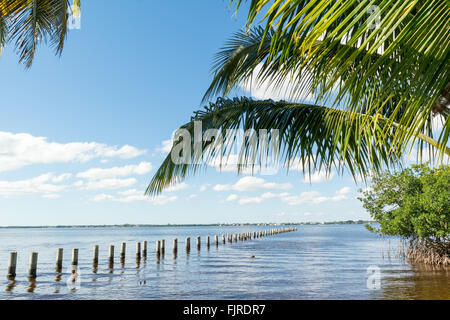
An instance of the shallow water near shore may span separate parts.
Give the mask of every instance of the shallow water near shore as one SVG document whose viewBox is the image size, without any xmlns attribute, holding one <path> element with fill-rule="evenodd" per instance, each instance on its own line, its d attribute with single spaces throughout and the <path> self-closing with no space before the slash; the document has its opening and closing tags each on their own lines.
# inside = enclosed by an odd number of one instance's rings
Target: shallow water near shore
<svg viewBox="0 0 450 320">
<path fill-rule="evenodd" d="M 297 231 L 223 245 L 215 246 L 213 236 L 217 235 L 266 230 L 278 226 L 188 226 L 79 228 L 22 228 L 0 229 L 0 299 L 450 299 L 450 268 L 409 265 L 398 253 L 399 239 L 378 237 L 365 229 L 363 225 L 300 225 Z M 76 283 L 67 282 L 70 277 L 71 248 L 79 248 L 79 277 Z M 29 282 L 26 275 L 31 251 L 39 252 L 36 282 Z M 6 279 L 10 251 L 18 251 L 16 281 L 12 282 Z M 148 256 L 137 264 L 135 257 L 136 242 L 148 240 Z M 58 247 L 64 248 L 63 274 L 58 275 L 55 271 L 56 251 Z M 158 260 L 155 253 L 155 241 L 164 238 L 167 245 L 165 255 Z M 92 265 L 93 246 L 97 243 L 100 247 L 100 261 L 95 274 Z M 108 268 L 107 258 L 109 245 L 115 245 L 115 264 L 112 270 Z M 120 264 L 119 254 L 121 242 L 127 242 L 127 255 L 125 265 Z M 172 238 L 178 238 L 178 258 L 172 258 Z M 191 252 L 187 255 L 185 251 L 185 238 L 191 236 Z M 196 236 L 202 236 L 202 247 L 198 252 L 195 245 Z M 211 248 L 207 248 L 205 242 L 207 235 L 211 236 Z"/>
</svg>

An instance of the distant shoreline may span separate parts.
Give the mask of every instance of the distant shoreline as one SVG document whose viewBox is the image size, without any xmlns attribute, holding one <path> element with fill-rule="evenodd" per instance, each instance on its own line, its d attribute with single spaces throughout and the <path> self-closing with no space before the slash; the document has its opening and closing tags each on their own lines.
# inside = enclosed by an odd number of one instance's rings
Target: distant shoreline
<svg viewBox="0 0 450 320">
<path fill-rule="evenodd" d="M 287 223 L 289 222 L 281 223 L 224 223 L 202 224 L 131 224 L 109 225 L 65 225 L 43 226 L 0 226 L 0 229 L 21 229 L 25 228 L 34 229 L 59 228 L 134 228 L 157 227 L 183 227 L 190 226 L 188 227 L 199 226 L 199 227 L 206 226 L 272 226 L 295 225 L 320 225 L 353 224 L 372 224 L 377 222 L 375 221 L 369 221 L 359 220 L 355 221 L 351 220 L 345 221 L 319 222 L 303 222 Z"/>
</svg>

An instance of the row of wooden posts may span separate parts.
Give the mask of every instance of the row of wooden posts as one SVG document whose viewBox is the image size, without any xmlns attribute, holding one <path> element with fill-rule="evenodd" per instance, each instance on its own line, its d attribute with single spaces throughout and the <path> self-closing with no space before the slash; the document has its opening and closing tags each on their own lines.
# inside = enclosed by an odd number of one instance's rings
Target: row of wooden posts
<svg viewBox="0 0 450 320">
<path fill-rule="evenodd" d="M 268 230 L 233 234 L 221 235 L 221 243 L 226 245 L 226 240 L 230 243 L 260 238 L 272 235 L 289 232 L 296 231 L 298 228 L 281 228 Z M 35 279 L 37 275 L 38 252 L 31 252 L 28 274 L 29 279 Z M 10 280 L 14 280 L 16 276 L 17 256 L 17 252 L 10 252 L 10 257 L 7 278 Z M 143 241 L 141 246 L 141 242 L 136 243 L 136 259 L 139 261 L 141 257 L 146 258 L 147 256 L 147 241 Z M 56 272 L 61 273 L 63 266 L 63 248 L 57 248 L 56 268 Z M 158 259 L 165 254 L 165 240 L 156 240 L 156 254 Z M 109 247 L 108 263 L 111 269 L 114 264 L 114 244 Z M 98 265 L 99 259 L 99 245 L 95 245 L 93 252 L 93 263 L 95 267 Z M 72 250 L 72 267 L 77 267 L 79 250 L 77 247 Z M 124 263 L 126 254 L 126 242 L 121 243 L 120 258 L 121 262 Z M 178 251 L 178 240 L 176 237 L 173 241 L 173 255 L 176 259 Z M 186 253 L 190 252 L 191 246 L 190 237 L 187 237 L 185 244 Z M 197 250 L 201 250 L 201 237 L 197 235 Z M 219 239 L 218 235 L 214 235 L 214 242 L 215 246 L 219 246 Z M 206 247 L 210 248 L 210 236 L 206 236 Z"/>
</svg>

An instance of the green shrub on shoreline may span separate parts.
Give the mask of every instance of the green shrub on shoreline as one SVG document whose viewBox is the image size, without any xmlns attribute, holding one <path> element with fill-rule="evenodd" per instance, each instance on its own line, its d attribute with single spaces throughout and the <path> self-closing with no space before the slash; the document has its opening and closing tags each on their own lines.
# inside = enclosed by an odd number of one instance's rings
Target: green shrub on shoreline
<svg viewBox="0 0 450 320">
<path fill-rule="evenodd" d="M 410 240 L 410 245 L 406 255 L 411 261 L 438 264 L 450 265 L 450 166 L 444 166 L 432 170 L 427 164 L 413 165 L 414 166 L 395 173 L 385 172 L 373 180 L 371 187 L 364 190 L 358 199 L 363 202 L 363 206 L 379 224 L 377 227 L 367 225 L 370 231 L 383 235 L 394 235 Z"/>
</svg>

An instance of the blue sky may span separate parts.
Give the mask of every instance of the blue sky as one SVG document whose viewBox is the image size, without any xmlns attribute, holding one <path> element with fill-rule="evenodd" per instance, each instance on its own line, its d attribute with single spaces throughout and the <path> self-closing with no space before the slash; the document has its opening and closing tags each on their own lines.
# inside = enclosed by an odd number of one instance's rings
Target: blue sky
<svg viewBox="0 0 450 320">
<path fill-rule="evenodd" d="M 143 196 L 146 186 L 164 157 L 163 142 L 201 106 L 200 101 L 211 79 L 210 69 L 213 56 L 229 37 L 244 25 L 244 9 L 236 16 L 228 8 L 228 1 L 215 0 L 173 1 L 119 1 L 82 1 L 81 29 L 70 31 L 62 56 L 57 58 L 47 46 L 41 46 L 31 69 L 26 71 L 10 47 L 6 48 L 0 59 L 2 98 L 0 124 L 0 225 L 56 225 L 146 223 L 151 224 L 188 223 L 326 221 L 370 218 L 356 198 L 358 187 L 349 176 L 314 176 L 314 183 L 304 182 L 304 176 L 298 171 L 262 176 L 239 176 L 234 172 L 218 172 L 214 167 L 154 199 Z"/>
</svg>

